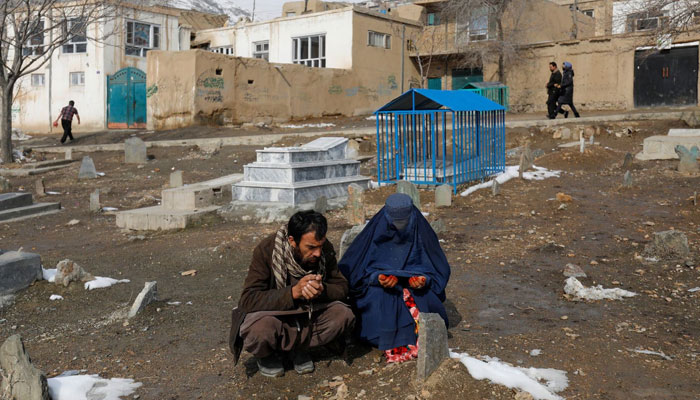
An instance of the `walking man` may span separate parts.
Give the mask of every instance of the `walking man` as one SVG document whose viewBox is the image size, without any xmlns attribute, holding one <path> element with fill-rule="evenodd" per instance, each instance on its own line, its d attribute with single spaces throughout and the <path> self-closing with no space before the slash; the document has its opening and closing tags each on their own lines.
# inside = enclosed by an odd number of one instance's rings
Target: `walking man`
<svg viewBox="0 0 700 400">
<path fill-rule="evenodd" d="M 77 119 L 79 125 L 80 123 L 80 117 L 77 110 L 74 106 L 74 101 L 69 101 L 69 105 L 62 108 L 58 117 L 54 123 L 54 127 L 58 125 L 58 121 L 60 118 L 64 133 L 60 141 L 63 144 L 69 137 L 72 142 L 74 139 L 72 133 L 72 120 L 74 115 Z"/>
<path fill-rule="evenodd" d="M 558 114 L 564 114 L 564 118 L 568 118 L 569 111 L 562 110 L 562 105 L 568 105 L 576 118 L 580 117 L 573 103 L 574 85 L 574 73 L 571 62 L 564 62 L 563 67 L 563 74 L 560 89 L 560 93 L 558 101 L 558 105 L 555 116 Z"/>
<path fill-rule="evenodd" d="M 561 84 L 562 79 L 562 75 L 557 66 L 556 62 L 549 62 L 549 69 L 551 73 L 549 80 L 546 86 L 548 97 L 546 104 L 547 104 L 548 113 L 547 117 L 550 119 L 554 119 L 556 116 L 557 102 L 559 95 L 559 87 Z"/>
<path fill-rule="evenodd" d="M 314 365 L 308 354 L 308 348 L 326 345 L 339 352 L 344 349 L 345 337 L 352 330 L 355 318 L 349 306 L 345 304 L 349 292 L 348 282 L 339 271 L 333 245 L 326 239 L 327 222 L 324 216 L 314 211 L 300 211 L 292 216 L 288 223 L 257 245 L 243 287 L 238 307 L 233 310 L 229 344 L 234 356 L 234 363 L 238 362 L 241 350 L 246 350 L 257 358 L 258 369 L 264 377 L 278 377 L 285 373 L 281 357 L 289 357 L 297 374 L 313 373 Z"/>
</svg>

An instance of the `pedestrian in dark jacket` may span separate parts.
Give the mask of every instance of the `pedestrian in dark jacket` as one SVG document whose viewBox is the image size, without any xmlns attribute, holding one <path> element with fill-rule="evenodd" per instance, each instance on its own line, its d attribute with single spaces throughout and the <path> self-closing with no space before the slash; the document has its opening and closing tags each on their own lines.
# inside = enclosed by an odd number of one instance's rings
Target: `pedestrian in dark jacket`
<svg viewBox="0 0 700 400">
<path fill-rule="evenodd" d="M 57 118 L 54 122 L 54 126 L 58 126 L 58 122 L 60 118 L 64 133 L 60 141 L 62 145 L 69 137 L 72 143 L 74 139 L 72 135 L 72 120 L 74 116 L 77 118 L 78 124 L 80 124 L 80 117 L 76 108 L 74 107 L 75 103 L 71 100 L 68 105 L 62 108 Z"/>
<path fill-rule="evenodd" d="M 556 62 L 549 62 L 549 69 L 551 73 L 549 80 L 546 86 L 548 97 L 546 104 L 547 104 L 548 113 L 547 117 L 550 119 L 554 119 L 556 116 L 557 102 L 559 95 L 559 87 L 561 84 L 562 79 L 562 75 L 557 66 Z"/>
<path fill-rule="evenodd" d="M 574 114 L 576 118 L 580 117 L 573 103 L 574 85 L 574 73 L 571 62 L 564 62 L 563 67 L 563 74 L 560 89 L 560 93 L 558 101 L 558 105 L 555 116 L 558 114 L 564 114 L 564 118 L 568 118 L 569 112 L 562 110 L 562 105 L 568 105 L 571 110 Z"/>
<path fill-rule="evenodd" d="M 348 297 L 348 282 L 338 270 L 334 247 L 326 240 L 327 222 L 324 216 L 312 211 L 305 211 L 294 214 L 288 224 L 283 226 L 274 234 L 263 240 L 255 249 L 238 306 L 232 312 L 232 325 L 229 341 L 236 365 L 243 348 L 257 357 L 259 372 L 264 376 L 275 377 L 285 374 L 280 356 L 288 355 L 292 360 L 296 372 L 300 374 L 309 373 L 314 370 L 314 364 L 307 352 L 309 348 L 328 344 L 336 345 L 335 350 L 341 349 L 345 342 L 345 334 L 351 332 L 355 318 L 349 306 L 343 303 Z"/>
</svg>

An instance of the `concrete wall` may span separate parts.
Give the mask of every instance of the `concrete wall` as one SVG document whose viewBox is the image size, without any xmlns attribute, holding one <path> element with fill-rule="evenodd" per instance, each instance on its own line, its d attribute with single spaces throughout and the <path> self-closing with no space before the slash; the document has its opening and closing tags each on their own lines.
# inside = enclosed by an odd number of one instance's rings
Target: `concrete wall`
<svg viewBox="0 0 700 400">
<path fill-rule="evenodd" d="M 343 69 L 313 68 L 292 64 L 273 64 L 262 60 L 227 56 L 200 50 L 191 50 L 177 53 L 149 52 L 148 82 L 149 91 L 152 95 L 148 99 L 148 129 L 170 129 L 199 124 L 211 124 L 220 125 L 250 122 L 276 122 L 328 115 L 354 115 L 365 114 L 375 110 L 400 94 L 400 86 L 394 77 L 385 72 L 359 73 Z"/>
<path fill-rule="evenodd" d="M 612 32 L 612 20 L 613 0 L 576 0 L 578 9 L 582 11 L 593 10 L 594 15 L 595 33 L 596 36 L 601 36 L 610 35 Z M 549 0 L 555 3 L 563 6 L 572 7 L 575 1 L 573 0 Z"/>
<path fill-rule="evenodd" d="M 61 128 L 53 128 L 50 122 L 56 119 L 61 108 L 68 104 L 68 100 L 74 100 L 81 118 L 81 125 L 73 124 L 75 132 L 87 132 L 105 129 L 107 118 L 106 82 L 107 76 L 127 67 L 135 67 L 145 71 L 147 66 L 146 57 L 126 56 L 125 51 L 125 23 L 127 19 L 160 25 L 160 48 L 175 51 L 180 49 L 180 33 L 178 27 L 178 20 L 175 15 L 159 14 L 144 10 L 124 9 L 124 17 L 102 24 L 93 24 L 88 27 L 90 37 L 102 37 L 104 32 L 112 34 L 102 43 L 88 41 L 86 53 L 70 54 L 63 53 L 61 49 L 54 52 L 49 62 L 34 74 L 45 74 L 45 86 L 32 88 L 30 75 L 20 81 L 16 100 L 13 104 L 13 125 L 29 133 L 63 132 Z M 70 72 L 85 72 L 85 82 L 84 86 L 70 86 Z"/>
</svg>

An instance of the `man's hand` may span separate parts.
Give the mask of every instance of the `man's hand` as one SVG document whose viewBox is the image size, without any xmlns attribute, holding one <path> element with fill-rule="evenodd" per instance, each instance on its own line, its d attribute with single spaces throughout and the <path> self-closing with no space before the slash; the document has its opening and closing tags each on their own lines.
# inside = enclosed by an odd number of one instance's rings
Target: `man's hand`
<svg viewBox="0 0 700 400">
<path fill-rule="evenodd" d="M 408 279 L 408 281 L 411 288 L 416 289 L 420 289 L 424 287 L 426 283 L 426 278 L 423 276 L 414 276 Z"/>
<path fill-rule="evenodd" d="M 398 279 L 396 276 L 390 275 L 389 276 L 382 274 L 381 273 L 378 277 L 378 283 L 385 288 L 392 288 L 398 283 Z"/>
<path fill-rule="evenodd" d="M 322 276 L 320 275 L 311 274 L 303 277 L 292 288 L 292 293 L 293 299 L 297 300 L 303 298 L 307 300 L 311 300 L 318 297 L 324 291 L 324 287 L 322 283 Z"/>
</svg>

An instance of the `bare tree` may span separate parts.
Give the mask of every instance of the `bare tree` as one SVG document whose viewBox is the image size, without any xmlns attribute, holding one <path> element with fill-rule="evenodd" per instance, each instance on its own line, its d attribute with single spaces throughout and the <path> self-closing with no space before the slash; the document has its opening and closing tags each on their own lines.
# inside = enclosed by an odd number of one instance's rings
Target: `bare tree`
<svg viewBox="0 0 700 400">
<path fill-rule="evenodd" d="M 121 0 L 0 0 L 0 158 L 5 162 L 13 162 L 11 135 L 12 129 L 12 118 L 11 113 L 13 97 L 22 79 L 40 69 L 48 62 L 55 51 L 68 43 L 74 38 L 79 37 L 99 43 L 115 32 L 106 30 L 104 22 L 117 16 L 121 6 Z M 96 29 L 87 29 L 94 24 L 98 24 Z M 93 35 L 89 32 L 100 32 Z"/>
</svg>

